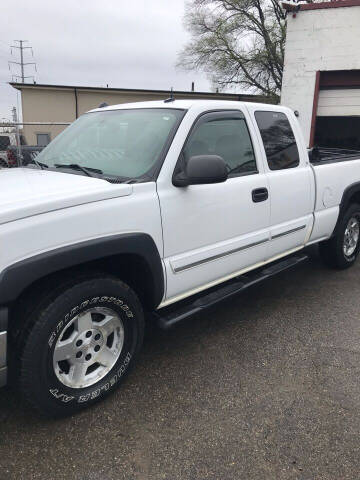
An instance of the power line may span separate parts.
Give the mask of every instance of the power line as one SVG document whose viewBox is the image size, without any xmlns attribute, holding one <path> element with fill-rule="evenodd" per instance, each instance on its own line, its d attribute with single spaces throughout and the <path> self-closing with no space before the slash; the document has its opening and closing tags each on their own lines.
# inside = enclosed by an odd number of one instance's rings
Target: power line
<svg viewBox="0 0 360 480">
<path fill-rule="evenodd" d="M 19 65 L 21 70 L 21 75 L 12 75 L 12 78 L 21 78 L 21 83 L 25 83 L 25 79 L 28 78 L 32 78 L 34 81 L 34 77 L 33 75 L 29 76 L 25 76 L 25 67 L 29 65 L 34 65 L 35 71 L 37 71 L 35 62 L 24 62 L 24 51 L 28 49 L 30 49 L 32 53 L 32 57 L 33 55 L 33 51 L 31 46 L 24 46 L 24 42 L 25 43 L 29 42 L 26 40 L 14 40 L 14 42 L 18 44 L 16 45 L 11 45 L 11 49 L 18 49 L 20 54 L 20 62 L 10 61 L 9 62 L 9 70 L 11 71 L 10 65 L 12 64 Z"/>
</svg>

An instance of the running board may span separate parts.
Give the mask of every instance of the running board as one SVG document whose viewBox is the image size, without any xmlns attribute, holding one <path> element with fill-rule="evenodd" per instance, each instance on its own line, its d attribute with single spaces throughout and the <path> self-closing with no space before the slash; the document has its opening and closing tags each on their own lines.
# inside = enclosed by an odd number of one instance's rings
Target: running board
<svg viewBox="0 0 360 480">
<path fill-rule="evenodd" d="M 172 306 L 161 309 L 155 313 L 158 326 L 162 329 L 167 330 L 183 320 L 216 304 L 241 292 L 252 286 L 301 263 L 309 258 L 308 255 L 303 254 L 290 257 L 264 267 L 263 269 L 254 271 L 240 276 L 226 283 L 211 289 L 210 294 L 208 289 L 190 300 L 181 301 L 181 307 L 175 308 Z"/>
</svg>

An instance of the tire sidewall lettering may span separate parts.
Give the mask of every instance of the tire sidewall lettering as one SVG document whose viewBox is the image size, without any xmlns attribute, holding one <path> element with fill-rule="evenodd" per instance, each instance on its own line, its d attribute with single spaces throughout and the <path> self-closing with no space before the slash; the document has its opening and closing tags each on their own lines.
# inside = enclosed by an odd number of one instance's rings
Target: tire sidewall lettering
<svg viewBox="0 0 360 480">
<path fill-rule="evenodd" d="M 111 377 L 109 381 L 100 388 L 98 388 L 91 392 L 84 395 L 79 396 L 77 400 L 78 403 L 83 403 L 88 401 L 93 400 L 98 397 L 103 393 L 106 392 L 118 382 L 125 372 L 130 362 L 132 356 L 130 352 L 128 352 L 122 364 L 115 375 Z"/>
<path fill-rule="evenodd" d="M 50 335 L 48 340 L 48 344 L 49 348 L 52 348 L 55 339 L 60 332 L 75 315 L 83 310 L 85 310 L 88 305 L 94 305 L 95 303 L 102 302 L 112 303 L 120 307 L 125 313 L 128 318 L 133 318 L 134 315 L 129 306 L 120 299 L 113 297 L 108 297 L 105 296 L 101 297 L 95 297 L 90 300 L 86 300 L 79 305 L 72 308 L 70 312 L 65 315 L 63 320 L 60 321 Z"/>
<path fill-rule="evenodd" d="M 74 393 L 74 389 L 63 386 L 58 381 L 53 385 L 49 388 L 49 392 L 56 401 L 67 404 L 75 402 L 81 404 L 97 399 L 115 386 L 123 376 L 127 370 L 132 359 L 132 355 L 131 351 L 127 351 L 125 355 L 120 355 L 123 359 L 120 365 L 114 367 L 115 371 L 110 372 L 110 377 L 104 385 L 95 384 L 92 390 L 86 389 L 86 393 L 82 393 L 84 389 L 80 389 L 79 394 Z M 52 356 L 56 341 L 65 327 L 76 315 L 85 311 L 87 307 L 92 306 L 98 303 L 116 306 L 118 311 L 121 310 L 127 319 L 131 320 L 135 315 L 127 303 L 123 300 L 119 298 L 111 296 L 99 296 L 92 297 L 71 308 L 57 324 L 52 330 L 48 338 L 47 342 L 49 350 L 49 354 Z"/>
<path fill-rule="evenodd" d="M 125 372 L 129 364 L 132 357 L 130 352 L 128 352 L 122 364 L 118 369 L 116 374 L 112 376 L 108 382 L 99 388 L 97 388 L 90 392 L 84 395 L 80 395 L 79 397 L 67 395 L 66 393 L 60 391 L 59 388 L 52 388 L 48 390 L 56 399 L 61 401 L 64 403 L 68 403 L 74 400 L 78 403 L 84 403 L 88 401 L 93 400 L 99 397 L 102 393 L 106 392 L 118 382 Z"/>
</svg>

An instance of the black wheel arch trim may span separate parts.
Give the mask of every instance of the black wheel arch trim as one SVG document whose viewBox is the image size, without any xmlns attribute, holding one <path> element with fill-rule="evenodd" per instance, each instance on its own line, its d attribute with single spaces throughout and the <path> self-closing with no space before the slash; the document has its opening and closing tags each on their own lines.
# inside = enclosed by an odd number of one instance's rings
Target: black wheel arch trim
<svg viewBox="0 0 360 480">
<path fill-rule="evenodd" d="M 8 313 L 8 308 L 4 307 L 0 307 L 0 333 L 7 330 L 8 326 L 8 317 L 9 311 Z"/>
<path fill-rule="evenodd" d="M 344 191 L 340 204 L 338 219 L 335 227 L 332 236 L 337 236 L 342 217 L 349 206 L 351 197 L 356 194 L 360 194 L 360 182 L 356 182 L 348 186 Z"/>
<path fill-rule="evenodd" d="M 7 267 L 0 275 L 0 305 L 7 305 L 16 300 L 23 291 L 37 281 L 47 276 L 73 267 L 77 267 L 92 261 L 101 260 L 117 255 L 136 255 L 144 261 L 151 278 L 152 287 L 150 308 L 155 308 L 161 303 L 164 293 L 164 276 L 161 258 L 155 242 L 150 235 L 143 233 L 127 233 L 90 240 L 51 250 L 25 259 Z"/>
</svg>

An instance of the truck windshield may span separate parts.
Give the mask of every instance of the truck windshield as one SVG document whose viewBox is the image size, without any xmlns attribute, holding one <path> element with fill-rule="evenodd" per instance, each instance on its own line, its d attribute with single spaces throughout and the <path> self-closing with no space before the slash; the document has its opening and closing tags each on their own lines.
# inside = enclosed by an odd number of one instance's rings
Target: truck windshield
<svg viewBox="0 0 360 480">
<path fill-rule="evenodd" d="M 174 133 L 183 116 L 184 110 L 160 108 L 148 108 L 146 109 L 127 109 L 99 111 L 83 115 L 57 137 L 38 155 L 37 161 L 50 167 L 76 164 L 83 167 L 101 170 L 104 175 L 126 178 L 151 178 L 158 167 L 163 153 L 168 141 Z"/>
</svg>

